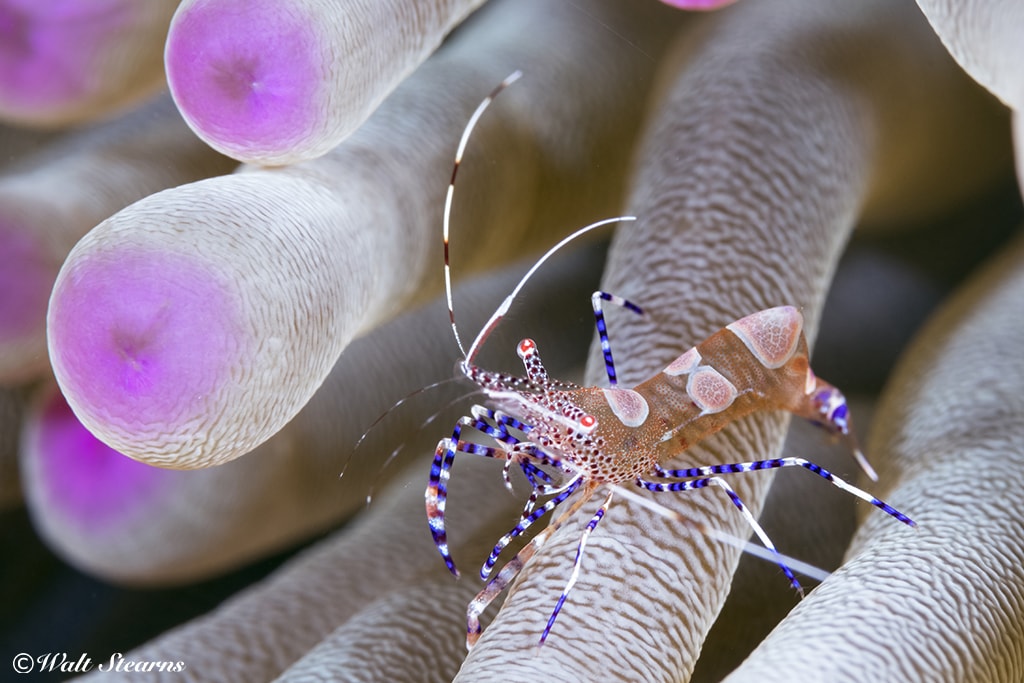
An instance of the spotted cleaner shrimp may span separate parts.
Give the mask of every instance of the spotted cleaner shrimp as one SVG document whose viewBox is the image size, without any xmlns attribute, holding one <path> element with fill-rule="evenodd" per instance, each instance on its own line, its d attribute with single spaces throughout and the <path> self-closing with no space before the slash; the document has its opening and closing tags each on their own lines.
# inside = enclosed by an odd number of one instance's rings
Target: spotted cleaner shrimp
<svg viewBox="0 0 1024 683">
<path fill-rule="evenodd" d="M 607 514 L 615 494 L 643 503 L 644 499 L 624 487 L 629 484 L 653 492 L 684 492 L 713 486 L 723 489 L 795 589 L 802 590 L 791 568 L 726 479 L 727 475 L 789 467 L 801 467 L 910 526 L 916 525 L 907 515 L 804 458 L 787 457 L 669 470 L 664 465 L 730 423 L 756 411 L 783 410 L 813 422 L 847 443 L 858 463 L 873 481 L 878 479 L 856 444 L 845 397 L 837 388 L 816 376 L 810 368 L 801 312 L 793 306 L 781 306 L 754 313 L 730 323 L 668 364 L 661 372 L 630 389 L 619 388 L 603 307 L 608 302 L 643 316 L 642 308 L 627 299 L 599 290 L 592 295 L 592 305 L 610 387 L 586 387 L 549 378 L 535 342 L 525 338 L 516 347 L 527 377 L 485 370 L 473 363 L 480 349 L 527 280 L 551 256 L 571 240 L 610 223 L 635 220 L 631 215 L 607 219 L 577 230 L 550 249 L 530 269 L 481 330 L 467 353 L 455 323 L 448 252 L 449 226 L 455 180 L 468 139 L 477 121 L 497 94 L 521 76 L 518 71 L 510 75 L 481 102 L 464 129 L 456 154 L 444 210 L 445 285 L 452 330 L 463 358 L 458 365 L 459 372 L 479 387 L 492 407 L 474 405 L 436 449 L 425 495 L 427 518 L 434 542 L 450 572 L 460 575 L 448 549 L 445 519 L 447 487 L 456 452 L 504 460 L 504 482 L 511 491 L 510 470 L 518 466 L 532 488 L 519 522 L 495 544 L 479 573 L 488 582 L 467 609 L 467 648 L 472 648 L 481 633 L 480 616 L 551 536 L 602 488 L 607 489 L 603 502 L 580 533 L 574 566 L 537 643 L 543 646 L 579 575 L 588 538 Z M 575 501 L 490 578 L 504 548 L 576 493 Z M 486 437 L 487 444 L 463 439 L 464 429 Z"/>
</svg>

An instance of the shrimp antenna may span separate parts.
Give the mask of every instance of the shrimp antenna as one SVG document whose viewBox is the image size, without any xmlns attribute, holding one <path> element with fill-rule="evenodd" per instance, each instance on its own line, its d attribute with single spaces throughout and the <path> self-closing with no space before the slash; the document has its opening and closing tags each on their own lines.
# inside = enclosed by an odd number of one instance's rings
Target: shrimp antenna
<svg viewBox="0 0 1024 683">
<path fill-rule="evenodd" d="M 634 216 L 621 216 L 601 220 L 581 228 L 564 238 L 551 248 L 532 266 L 483 327 L 467 352 L 462 342 L 455 319 L 450 271 L 450 260 L 449 243 L 451 211 L 456 178 L 464 153 L 473 130 L 486 109 L 503 90 L 520 78 L 523 73 L 517 69 L 495 87 L 489 95 L 482 100 L 470 118 L 462 134 L 456 153 L 449 186 L 447 191 L 443 219 L 444 265 L 445 289 L 450 321 L 454 337 L 466 363 L 472 363 L 483 344 L 493 330 L 508 311 L 512 303 L 522 288 L 544 262 L 567 244 L 591 231 L 612 223 L 637 220 Z"/>
<path fill-rule="evenodd" d="M 620 216 L 601 220 L 579 229 L 564 238 L 546 252 L 527 272 L 513 290 L 505 299 L 481 330 L 471 346 L 469 352 L 465 354 L 467 363 L 472 363 L 484 342 L 493 330 L 508 311 L 515 298 L 529 279 L 547 260 L 568 243 L 594 230 L 613 223 L 636 220 L 636 216 Z"/>
<path fill-rule="evenodd" d="M 523 73 L 519 70 L 515 70 L 495 87 L 489 95 L 482 100 L 471 116 L 463 132 L 458 145 L 446 197 L 443 218 L 444 268 L 445 287 L 450 320 L 455 340 L 464 357 L 466 354 L 455 322 L 450 272 L 449 245 L 450 220 L 453 196 L 456 178 L 464 152 L 472 132 L 483 113 L 500 92 L 520 78 Z"/>
<path fill-rule="evenodd" d="M 377 490 L 379 481 L 398 457 L 399 453 L 406 447 L 408 440 L 403 440 L 398 446 L 394 448 L 380 467 L 375 479 L 368 489 L 366 496 L 366 506 L 370 506 Z M 482 392 L 477 389 L 472 391 L 462 393 L 439 408 L 421 422 L 414 433 L 422 432 L 446 411 L 463 401 Z M 407 400 L 416 395 L 443 385 L 459 378 L 453 377 L 434 383 L 412 393 L 397 402 L 383 415 L 378 418 L 364 434 L 357 443 L 356 448 L 361 444 L 370 430 L 377 426 L 389 413 Z M 340 476 L 345 476 L 343 471 Z"/>
</svg>

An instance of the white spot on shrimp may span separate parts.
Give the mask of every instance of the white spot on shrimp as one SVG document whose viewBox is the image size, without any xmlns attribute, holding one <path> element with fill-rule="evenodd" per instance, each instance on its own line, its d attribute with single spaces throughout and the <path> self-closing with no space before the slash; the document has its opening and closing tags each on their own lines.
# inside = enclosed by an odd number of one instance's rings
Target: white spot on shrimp
<svg viewBox="0 0 1024 683">
<path fill-rule="evenodd" d="M 690 349 L 675 359 L 664 369 L 664 373 L 671 376 L 677 376 L 690 373 L 700 364 L 701 356 L 695 347 Z"/>
<path fill-rule="evenodd" d="M 687 393 L 691 399 L 701 410 L 704 415 L 723 411 L 733 403 L 738 393 L 737 389 L 731 382 L 715 369 L 708 366 L 700 366 L 690 375 L 686 389 Z"/>
<path fill-rule="evenodd" d="M 725 326 L 741 339 L 753 355 L 767 368 L 774 369 L 781 367 L 791 358 L 797 347 L 802 330 L 803 320 L 801 313 L 793 306 L 782 306 L 768 309 L 749 315 Z"/>
<path fill-rule="evenodd" d="M 638 427 L 645 422 L 649 414 L 649 406 L 646 400 L 636 391 L 625 389 L 602 389 L 603 393 L 607 402 L 615 416 L 627 427 Z"/>
</svg>

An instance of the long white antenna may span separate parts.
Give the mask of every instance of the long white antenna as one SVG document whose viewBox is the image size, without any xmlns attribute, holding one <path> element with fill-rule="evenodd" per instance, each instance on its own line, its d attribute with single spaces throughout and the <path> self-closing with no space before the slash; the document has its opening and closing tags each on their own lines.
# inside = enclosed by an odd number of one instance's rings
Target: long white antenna
<svg viewBox="0 0 1024 683">
<path fill-rule="evenodd" d="M 455 323 L 449 261 L 449 240 L 451 208 L 456 177 L 466 147 L 471 134 L 478 121 L 488 106 L 500 92 L 520 78 L 522 74 L 521 70 L 516 70 L 504 79 L 478 106 L 470 118 L 462 134 L 457 150 L 446 197 L 443 220 L 444 260 L 444 271 L 446 294 L 451 324 L 455 339 L 462 354 L 467 356 Z"/>
<path fill-rule="evenodd" d="M 564 238 L 546 252 L 527 272 L 513 290 L 505 299 L 481 330 L 470 348 L 469 353 L 464 353 L 467 364 L 472 362 L 483 343 L 500 320 L 508 311 L 514 299 L 528 280 L 548 259 L 568 243 L 591 231 L 612 223 L 637 220 L 635 216 L 619 216 L 598 221 L 577 230 Z"/>
<path fill-rule="evenodd" d="M 449 242 L 451 213 L 456 177 L 471 134 L 485 110 L 504 89 L 522 77 L 522 71 L 516 70 L 499 83 L 489 95 L 482 100 L 469 119 L 458 144 L 451 177 L 446 196 L 443 220 L 444 266 L 445 289 L 451 327 L 457 344 L 467 363 L 471 363 L 482 345 L 501 319 L 508 311 L 512 303 L 522 288 L 544 262 L 568 243 L 591 231 L 612 223 L 637 220 L 634 216 L 622 216 L 601 220 L 581 228 L 564 238 L 551 248 L 532 266 L 483 327 L 467 352 L 463 344 L 455 321 L 450 269 L 450 259 Z"/>
</svg>

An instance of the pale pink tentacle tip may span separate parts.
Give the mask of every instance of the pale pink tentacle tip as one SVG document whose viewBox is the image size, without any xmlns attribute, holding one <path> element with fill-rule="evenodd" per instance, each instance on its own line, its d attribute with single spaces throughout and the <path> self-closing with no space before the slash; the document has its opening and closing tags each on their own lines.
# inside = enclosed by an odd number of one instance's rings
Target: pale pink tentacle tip
<svg viewBox="0 0 1024 683">
<path fill-rule="evenodd" d="M 159 431 L 161 425 L 202 416 L 220 383 L 227 381 L 228 371 L 239 351 L 235 342 L 240 326 L 230 293 L 209 270 L 194 260 L 160 252 L 123 250 L 115 255 L 79 259 L 59 278 L 51 300 L 49 325 L 51 363 L 68 400 L 90 429 L 113 420 L 127 433 L 143 429 Z"/>
<path fill-rule="evenodd" d="M 212 3 L 188 3 L 177 12 L 166 44 L 165 63 L 170 90 L 184 117 L 197 134 L 219 151 L 239 159 L 275 164 L 289 161 L 286 151 L 294 147 L 314 145 L 320 155 L 334 145 L 316 145 L 312 138 L 323 134 L 328 64 L 316 23 L 298 7 L 283 8 L 275 4 L 225 0 Z"/>
<path fill-rule="evenodd" d="M 10 1 L 0 2 L 0 118 L 35 127 L 62 126 L 96 120 L 128 105 L 138 103 L 161 87 L 163 79 L 160 55 L 167 24 L 176 4 L 173 0 L 153 0 L 142 3 L 120 0 L 92 0 L 88 2 L 38 2 Z"/>
<path fill-rule="evenodd" d="M 660 0 L 664 4 L 681 9 L 699 11 L 712 11 L 731 4 L 737 0 Z"/>
<path fill-rule="evenodd" d="M 44 390 L 27 416 L 22 457 L 30 499 L 49 510 L 42 531 L 53 532 L 53 524 L 65 525 L 84 536 L 111 531 L 137 520 L 152 506 L 154 495 L 159 495 L 164 480 L 173 473 L 131 460 L 101 442 L 80 423 L 56 388 L 51 386 Z M 37 516 L 37 524 L 44 521 Z"/>
</svg>

